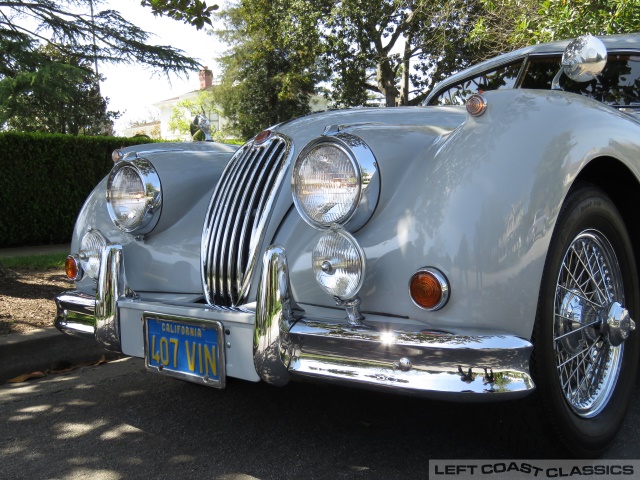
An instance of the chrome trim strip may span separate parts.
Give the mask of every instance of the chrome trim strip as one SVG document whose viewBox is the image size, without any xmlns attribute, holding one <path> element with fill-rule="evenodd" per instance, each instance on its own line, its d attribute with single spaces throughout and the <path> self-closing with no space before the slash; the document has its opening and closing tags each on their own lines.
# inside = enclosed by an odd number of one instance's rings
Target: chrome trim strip
<svg viewBox="0 0 640 480">
<path fill-rule="evenodd" d="M 512 396 L 523 396 L 533 390 L 534 384 L 529 374 L 528 365 L 533 346 L 527 341 L 514 336 L 498 335 L 463 336 L 416 329 L 412 325 L 399 328 L 367 325 L 359 327 L 346 324 L 333 324 L 305 319 L 297 322 L 289 333 L 290 343 L 294 345 L 289 370 L 292 375 L 326 379 L 343 382 L 354 383 L 385 389 L 416 391 L 431 395 L 499 393 Z"/>
<path fill-rule="evenodd" d="M 535 387 L 529 372 L 529 358 L 534 346 L 528 341 L 512 335 L 498 333 L 461 335 L 428 330 L 414 325 L 397 326 L 377 323 L 359 326 L 304 318 L 292 299 L 285 250 L 280 246 L 270 246 L 264 255 L 261 282 L 258 294 L 254 340 L 254 364 L 259 375 L 264 381 L 276 385 L 284 385 L 293 377 L 309 377 L 340 383 L 357 384 L 381 390 L 401 390 L 426 396 L 477 400 L 482 393 L 500 393 L 502 397 L 519 397 L 530 393 Z"/>
<path fill-rule="evenodd" d="M 227 165 L 212 196 L 208 210 L 208 220 L 205 224 L 205 228 L 203 232 L 203 241 L 201 247 L 201 255 L 202 269 L 205 274 L 203 278 L 204 291 L 207 302 L 212 305 L 216 303 L 215 298 L 220 294 L 219 280 L 215 266 L 219 265 L 218 254 L 220 248 L 218 231 L 215 227 L 220 223 L 224 206 L 224 199 L 228 199 L 230 195 L 232 186 L 239 174 L 241 164 L 239 161 L 233 162 L 234 158 L 243 156 L 247 149 L 243 147 L 235 154 Z"/>
<path fill-rule="evenodd" d="M 251 223 L 251 216 L 246 216 L 241 230 L 240 245 L 248 245 L 248 251 L 243 255 L 239 255 L 237 259 L 237 269 L 238 273 L 237 284 L 239 294 L 245 298 L 248 291 L 251 274 L 257 262 L 257 255 L 250 252 L 256 252 L 258 247 L 262 242 L 264 235 L 264 230 L 270 215 L 275 197 L 275 193 L 268 196 L 262 194 L 261 189 L 255 189 L 248 205 L 254 205 L 258 200 L 257 212 L 266 212 L 261 216 L 256 215 Z M 285 146 L 284 156 L 285 162 L 279 168 L 269 168 L 269 173 L 267 178 L 263 185 L 274 185 L 277 187 L 283 182 L 283 175 L 286 168 L 288 153 L 287 146 Z M 270 156 L 268 162 L 269 164 L 279 161 L 274 156 L 277 152 L 273 151 Z M 242 265 L 246 266 L 246 272 L 242 272 Z M 250 238 L 246 239 L 248 233 Z M 263 171 L 262 179 L 265 172 Z"/>
</svg>

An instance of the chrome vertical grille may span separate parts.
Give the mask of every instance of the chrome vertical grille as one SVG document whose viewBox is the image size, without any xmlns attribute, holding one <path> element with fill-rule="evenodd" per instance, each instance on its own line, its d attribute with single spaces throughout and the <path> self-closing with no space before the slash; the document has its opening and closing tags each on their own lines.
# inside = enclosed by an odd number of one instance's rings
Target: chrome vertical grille
<svg viewBox="0 0 640 480">
<path fill-rule="evenodd" d="M 248 143 L 236 152 L 225 169 L 213 194 L 205 220 L 202 238 L 201 263 L 203 285 L 207 302 L 212 305 L 235 306 L 243 302 L 247 294 L 252 271 L 256 263 L 256 256 L 264 235 L 265 228 L 276 196 L 283 179 L 291 150 L 289 140 L 279 136 L 273 136 L 265 142 L 258 145 Z"/>
</svg>

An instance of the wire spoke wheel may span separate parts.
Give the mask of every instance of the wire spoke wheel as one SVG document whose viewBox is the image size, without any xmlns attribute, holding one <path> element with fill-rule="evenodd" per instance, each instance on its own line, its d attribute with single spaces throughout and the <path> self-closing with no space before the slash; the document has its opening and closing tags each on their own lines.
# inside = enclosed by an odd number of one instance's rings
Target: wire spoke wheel
<svg viewBox="0 0 640 480">
<path fill-rule="evenodd" d="M 534 349 L 531 360 L 531 369 L 542 414 L 540 418 L 557 441 L 555 445 L 575 457 L 598 457 L 610 446 L 623 421 L 631 401 L 639 362 L 640 338 L 633 319 L 640 305 L 640 286 L 632 241 L 622 216 L 608 195 L 591 183 L 574 186 L 559 212 L 550 242 L 543 272 L 533 337 Z"/>
<path fill-rule="evenodd" d="M 558 379 L 567 402 L 576 414 L 587 418 L 599 414 L 610 398 L 618 377 L 624 345 L 612 346 L 601 329 L 604 314 L 614 301 L 624 304 L 621 270 L 612 247 L 605 237 L 597 230 L 586 230 L 577 235 L 566 251 L 558 278 L 555 298 L 554 347 Z"/>
</svg>

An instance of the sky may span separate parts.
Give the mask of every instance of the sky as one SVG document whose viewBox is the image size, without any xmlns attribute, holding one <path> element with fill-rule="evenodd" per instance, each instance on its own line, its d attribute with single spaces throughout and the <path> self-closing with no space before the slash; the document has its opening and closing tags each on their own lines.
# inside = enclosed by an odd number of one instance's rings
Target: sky
<svg viewBox="0 0 640 480">
<path fill-rule="evenodd" d="M 159 101 L 175 97 L 179 95 L 199 88 L 198 72 L 190 72 L 187 76 L 179 77 L 173 74 L 169 77 L 154 72 L 144 65 L 118 65 L 99 63 L 98 70 L 106 79 L 100 86 L 102 95 L 109 99 L 108 110 L 119 111 L 123 114 L 114 124 L 117 136 L 133 121 L 150 119 L 150 112 L 157 112 L 152 105 Z M 226 49 L 225 45 L 218 42 L 216 38 L 206 34 L 206 27 L 199 31 L 194 27 L 165 17 L 154 17 L 150 9 L 140 6 L 139 2 L 130 0 L 107 0 L 99 9 L 109 8 L 118 11 L 125 19 L 153 35 L 149 38 L 149 43 L 160 45 L 167 45 L 183 50 L 184 54 L 195 58 L 202 64 L 209 67 L 216 77 L 219 71 L 215 59 Z"/>
</svg>

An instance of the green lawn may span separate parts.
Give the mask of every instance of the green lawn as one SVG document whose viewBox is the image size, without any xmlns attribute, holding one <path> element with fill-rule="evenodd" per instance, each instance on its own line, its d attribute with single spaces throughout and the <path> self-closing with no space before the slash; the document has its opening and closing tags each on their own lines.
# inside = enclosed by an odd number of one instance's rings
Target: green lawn
<svg viewBox="0 0 640 480">
<path fill-rule="evenodd" d="M 55 268 L 64 269 L 64 265 L 67 254 L 65 253 L 55 253 L 51 254 L 47 254 L 27 256 L 22 256 L 4 257 L 0 258 L 0 266 L 7 268 L 24 268 L 36 270 L 41 270 Z"/>
</svg>

